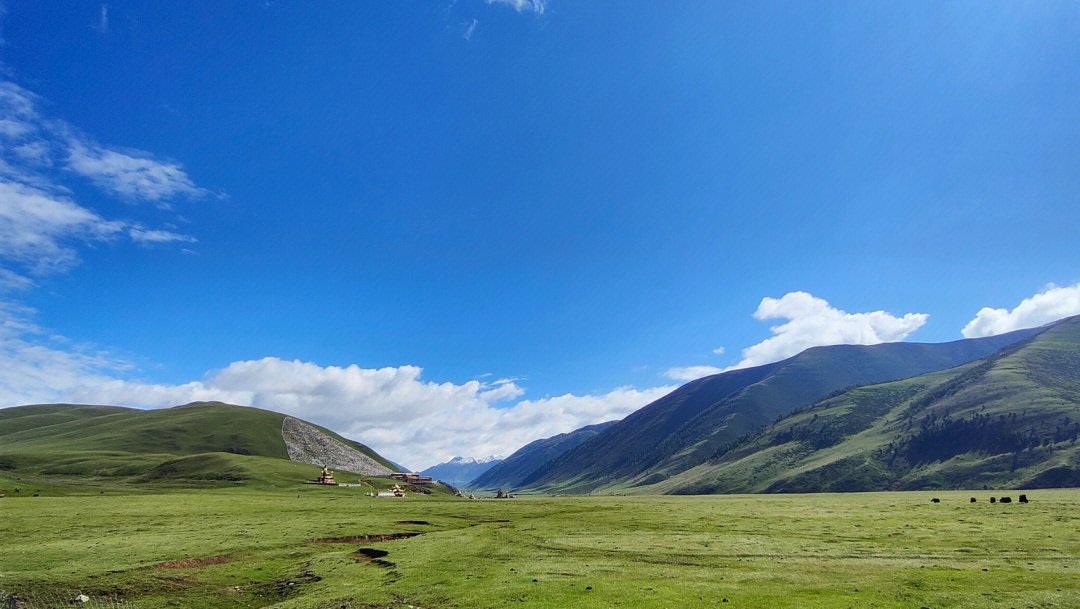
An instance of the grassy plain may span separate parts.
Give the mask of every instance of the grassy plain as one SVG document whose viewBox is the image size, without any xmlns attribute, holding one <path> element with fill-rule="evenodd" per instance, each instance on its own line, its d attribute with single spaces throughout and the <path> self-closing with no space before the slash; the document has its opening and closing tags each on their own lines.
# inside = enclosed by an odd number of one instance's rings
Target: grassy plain
<svg viewBox="0 0 1080 609">
<path fill-rule="evenodd" d="M 1029 491 L 1032 504 L 989 505 L 990 491 L 694 497 L 567 497 L 469 501 L 442 496 L 377 499 L 362 497 L 362 488 L 293 488 L 288 490 L 214 489 L 146 493 L 38 497 L 24 496 L 0 498 L 0 589 L 28 593 L 57 590 L 123 598 L 144 609 L 163 607 L 235 608 L 442 607 L 995 607 L 1078 607 L 1080 598 L 1080 490 Z M 310 543 L 311 539 L 401 533 L 422 534 L 389 541 Z"/>
</svg>

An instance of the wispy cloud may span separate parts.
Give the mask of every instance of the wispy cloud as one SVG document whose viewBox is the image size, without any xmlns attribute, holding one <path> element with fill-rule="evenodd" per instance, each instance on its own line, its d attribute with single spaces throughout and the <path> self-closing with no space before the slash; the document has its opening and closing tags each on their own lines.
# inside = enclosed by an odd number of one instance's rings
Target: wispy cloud
<svg viewBox="0 0 1080 609">
<path fill-rule="evenodd" d="M 64 177 L 73 174 L 87 178 L 106 193 L 118 196 L 131 203 L 150 202 L 160 205 L 179 197 L 195 198 L 204 196 L 207 191 L 197 186 L 177 162 L 157 160 L 151 153 L 102 145 L 62 120 L 44 116 L 40 111 L 41 101 L 38 96 L 9 81 L 0 81 L 0 249 L 0 261 L 20 266 L 32 276 L 66 271 L 79 263 L 78 244 L 109 241 L 126 237 L 137 243 L 195 242 L 193 237 L 169 231 L 154 229 L 122 219 L 109 219 L 76 201 L 70 189 L 64 185 Z"/>
<path fill-rule="evenodd" d="M 962 330 L 962 335 L 968 338 L 990 336 L 1025 328 L 1035 327 L 1070 316 L 1080 314 L 1080 283 L 1072 286 L 1061 287 L 1051 284 L 1044 290 L 1028 298 L 1023 299 L 1015 308 L 1011 309 L 983 307 L 976 315 Z"/>
<path fill-rule="evenodd" d="M 20 264 L 33 274 L 40 275 L 65 271 L 78 263 L 78 253 L 71 243 L 75 241 L 99 241 L 115 238 L 125 228 L 122 222 L 106 220 L 97 214 L 80 206 L 65 196 L 30 185 L 0 178 L 0 241 L 0 257 Z"/>
<path fill-rule="evenodd" d="M 178 163 L 156 159 L 147 153 L 135 150 L 123 150 L 105 147 L 83 139 L 68 137 L 66 168 L 90 180 L 103 189 L 131 200 L 151 201 L 155 202 L 173 198 L 180 195 L 198 198 L 206 195 L 207 191 L 196 186 Z"/>
<path fill-rule="evenodd" d="M 543 14 L 547 6 L 547 0 L 486 0 L 488 4 L 502 4 L 510 6 L 519 12 L 532 12 L 538 14 Z"/>
<path fill-rule="evenodd" d="M 109 28 L 108 4 L 102 4 L 101 7 L 99 21 L 97 27 L 98 31 L 104 34 L 108 32 Z"/>
<path fill-rule="evenodd" d="M 712 366 L 690 366 L 686 367 L 674 367 L 670 368 L 664 372 L 664 376 L 669 379 L 687 382 L 723 372 L 723 369 Z"/>
<path fill-rule="evenodd" d="M 479 21 L 475 18 L 471 20 L 471 22 L 467 23 L 466 28 L 463 34 L 463 38 L 467 41 L 470 40 L 476 29 Z"/>
<path fill-rule="evenodd" d="M 712 353 L 716 355 L 723 355 L 725 352 L 725 348 L 722 346 L 712 350 Z"/>
<path fill-rule="evenodd" d="M 166 230 L 151 230 L 136 226 L 128 227 L 128 234 L 132 240 L 138 243 L 194 243 L 198 241 L 194 237 Z"/>
</svg>

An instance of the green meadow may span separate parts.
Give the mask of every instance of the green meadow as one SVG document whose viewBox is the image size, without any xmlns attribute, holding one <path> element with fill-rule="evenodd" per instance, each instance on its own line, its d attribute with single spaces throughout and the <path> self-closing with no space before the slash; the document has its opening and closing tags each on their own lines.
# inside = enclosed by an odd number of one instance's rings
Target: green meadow
<svg viewBox="0 0 1080 609">
<path fill-rule="evenodd" d="M 987 499 L 1005 492 L 904 492 L 852 494 L 597 497 L 525 497 L 509 500 L 463 500 L 444 495 L 383 499 L 364 497 L 364 487 L 276 489 L 233 488 L 33 497 L 24 492 L 0 500 L 0 589 L 27 595 L 53 593 L 120 599 L 144 609 L 163 607 L 235 608 L 446 607 L 935 607 L 1080 607 L 1080 490 L 1027 491 L 1032 503 L 993 504 Z"/>
</svg>

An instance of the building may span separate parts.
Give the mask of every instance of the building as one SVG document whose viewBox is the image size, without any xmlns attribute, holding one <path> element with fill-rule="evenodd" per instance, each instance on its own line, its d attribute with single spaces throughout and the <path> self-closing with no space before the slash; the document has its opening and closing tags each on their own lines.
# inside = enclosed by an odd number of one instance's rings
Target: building
<svg viewBox="0 0 1080 609">
<path fill-rule="evenodd" d="M 405 482 L 409 484 L 434 484 L 433 478 L 429 476 L 422 476 L 412 473 L 404 473 L 396 472 L 391 474 L 391 478 Z"/>
<path fill-rule="evenodd" d="M 382 491 L 377 494 L 377 497 L 386 498 L 403 498 L 405 495 L 405 490 L 396 484 L 387 491 Z"/>
<path fill-rule="evenodd" d="M 337 485 L 332 474 L 325 465 L 320 476 L 315 483 L 322 485 Z"/>
</svg>

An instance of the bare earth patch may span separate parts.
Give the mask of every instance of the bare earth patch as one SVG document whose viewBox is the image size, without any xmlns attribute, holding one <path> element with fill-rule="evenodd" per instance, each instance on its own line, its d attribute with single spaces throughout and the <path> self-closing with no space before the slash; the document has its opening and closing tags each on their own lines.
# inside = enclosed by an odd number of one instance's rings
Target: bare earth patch
<svg viewBox="0 0 1080 609">
<path fill-rule="evenodd" d="M 357 561 L 364 562 L 370 562 L 376 559 L 384 558 L 389 555 L 388 551 L 371 548 L 361 548 L 352 555 Z"/>
<path fill-rule="evenodd" d="M 423 534 L 418 532 L 402 532 L 400 533 L 369 535 L 337 537 L 331 538 L 309 539 L 306 543 L 313 544 L 355 543 L 363 544 L 370 543 L 375 543 L 392 541 L 414 537 Z"/>
<path fill-rule="evenodd" d="M 227 555 L 220 555 L 208 557 L 183 559 L 158 563 L 155 567 L 163 569 L 181 569 L 194 568 L 220 564 L 230 561 L 232 558 Z"/>
</svg>

